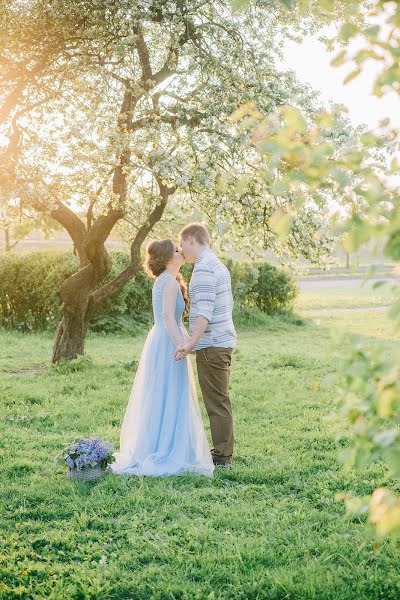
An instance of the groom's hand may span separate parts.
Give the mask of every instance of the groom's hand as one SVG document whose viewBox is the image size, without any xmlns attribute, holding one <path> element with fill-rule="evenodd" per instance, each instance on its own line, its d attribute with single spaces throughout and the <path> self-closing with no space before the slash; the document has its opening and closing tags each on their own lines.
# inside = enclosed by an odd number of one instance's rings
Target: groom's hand
<svg viewBox="0 0 400 600">
<path fill-rule="evenodd" d="M 184 345 L 178 347 L 175 353 L 175 358 L 176 360 L 180 360 L 184 358 L 190 353 L 191 353 L 194 347 L 192 343 L 189 342 Z"/>
</svg>

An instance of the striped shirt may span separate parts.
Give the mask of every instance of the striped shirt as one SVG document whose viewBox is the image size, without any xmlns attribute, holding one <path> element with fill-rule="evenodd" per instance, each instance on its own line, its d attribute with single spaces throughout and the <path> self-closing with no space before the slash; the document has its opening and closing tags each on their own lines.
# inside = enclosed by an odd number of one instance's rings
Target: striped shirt
<svg viewBox="0 0 400 600">
<path fill-rule="evenodd" d="M 204 316 L 209 322 L 203 335 L 195 346 L 194 351 L 211 346 L 216 347 L 233 348 L 237 345 L 236 333 L 232 319 L 233 299 L 231 287 L 231 277 L 228 269 L 208 247 L 197 257 L 189 286 L 190 305 L 189 324 L 192 333 L 198 316 Z"/>
</svg>

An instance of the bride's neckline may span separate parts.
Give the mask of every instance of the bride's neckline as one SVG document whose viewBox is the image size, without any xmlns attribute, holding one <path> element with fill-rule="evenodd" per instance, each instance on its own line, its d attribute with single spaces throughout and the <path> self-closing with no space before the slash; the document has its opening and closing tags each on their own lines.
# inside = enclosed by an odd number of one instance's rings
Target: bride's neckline
<svg viewBox="0 0 400 600">
<path fill-rule="evenodd" d="M 169 272 L 168 271 L 164 271 L 158 276 L 157 280 L 158 279 L 163 276 L 167 275 L 174 278 L 175 280 L 176 278 L 176 276 L 175 276 Z"/>
</svg>

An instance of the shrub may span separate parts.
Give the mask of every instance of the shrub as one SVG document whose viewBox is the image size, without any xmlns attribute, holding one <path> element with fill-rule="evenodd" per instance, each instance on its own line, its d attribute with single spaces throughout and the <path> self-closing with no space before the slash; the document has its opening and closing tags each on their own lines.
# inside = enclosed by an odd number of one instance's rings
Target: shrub
<svg viewBox="0 0 400 600">
<path fill-rule="evenodd" d="M 257 284 L 258 280 L 258 270 L 257 265 L 246 262 L 236 262 L 231 259 L 227 259 L 226 264 L 231 276 L 232 290 L 236 307 L 239 310 L 255 306 Z"/>
<path fill-rule="evenodd" d="M 245 262 L 236 262 L 229 258 L 226 263 L 231 275 L 233 296 L 235 301 L 236 310 L 242 311 L 246 309 L 255 308 L 266 314 L 272 314 L 282 312 L 287 312 L 292 311 L 293 301 L 297 294 L 297 288 L 292 277 L 284 271 L 266 262 L 253 263 Z"/>
<path fill-rule="evenodd" d="M 60 284 L 77 270 L 79 263 L 78 259 L 70 253 L 55 251 L 40 251 L 27 254 L 8 254 L 0 255 L 0 321 L 4 326 L 25 331 L 46 328 L 56 325 L 60 317 L 59 298 L 56 292 Z"/>
<path fill-rule="evenodd" d="M 268 263 L 258 263 L 258 279 L 255 291 L 255 305 L 263 312 L 270 314 L 292 310 L 294 300 L 298 291 L 293 279 L 290 275 L 283 271 Z"/>
<path fill-rule="evenodd" d="M 48 329 L 54 329 L 61 318 L 60 303 L 57 291 L 62 282 L 73 274 L 79 267 L 79 259 L 68 251 L 34 251 L 26 254 L 8 254 L 0 255 L 0 323 L 5 327 L 26 331 Z M 131 280 L 116 294 L 104 302 L 99 311 L 93 318 L 89 326 L 90 330 L 108 332 L 126 330 L 136 334 L 138 324 L 147 325 L 151 320 L 151 292 L 152 282 L 142 270 Z M 112 270 L 104 281 L 108 282 L 129 263 L 129 253 L 118 250 L 110 253 L 113 264 Z M 136 324 L 132 331 L 132 323 Z"/>
<path fill-rule="evenodd" d="M 61 283 L 79 268 L 79 262 L 77 257 L 68 252 L 56 251 L 43 251 L 24 254 L 10 254 L 0 255 L 0 323 L 5 327 L 25 330 L 54 329 L 60 318 L 60 303 L 57 290 Z M 283 271 L 267 263 L 236 262 L 229 258 L 226 263 L 231 274 L 236 316 L 239 322 L 262 318 L 262 314 L 273 314 L 290 311 L 297 291 L 292 278 Z M 152 321 L 152 298 L 151 291 L 153 282 L 141 269 L 122 289 L 104 302 L 89 324 L 89 330 L 102 333 L 122 331 L 134 335 L 144 328 L 148 328 Z M 102 284 L 108 283 L 129 264 L 129 253 L 124 250 L 115 250 L 110 252 L 113 265 L 111 271 Z M 183 277 L 188 283 L 194 266 L 188 263 L 182 269 Z"/>
</svg>

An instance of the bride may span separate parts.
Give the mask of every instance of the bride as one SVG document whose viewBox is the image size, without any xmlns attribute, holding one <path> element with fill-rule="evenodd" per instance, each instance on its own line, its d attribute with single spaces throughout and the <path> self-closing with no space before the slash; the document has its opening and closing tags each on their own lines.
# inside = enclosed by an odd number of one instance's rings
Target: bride
<svg viewBox="0 0 400 600">
<path fill-rule="evenodd" d="M 111 472 L 123 475 L 142 475 L 155 476 L 178 475 L 189 473 L 212 476 L 214 467 L 198 403 L 192 366 L 189 358 L 175 360 L 175 350 L 189 338 L 182 322 L 182 316 L 187 313 L 188 303 L 187 288 L 179 271 L 185 260 L 179 247 L 170 240 L 150 242 L 146 252 L 145 271 L 155 279 L 152 291 L 152 302 L 154 317 L 154 324 L 146 339 L 122 424 L 120 436 L 120 451 L 113 454 L 116 460 L 108 466 Z"/>
</svg>

